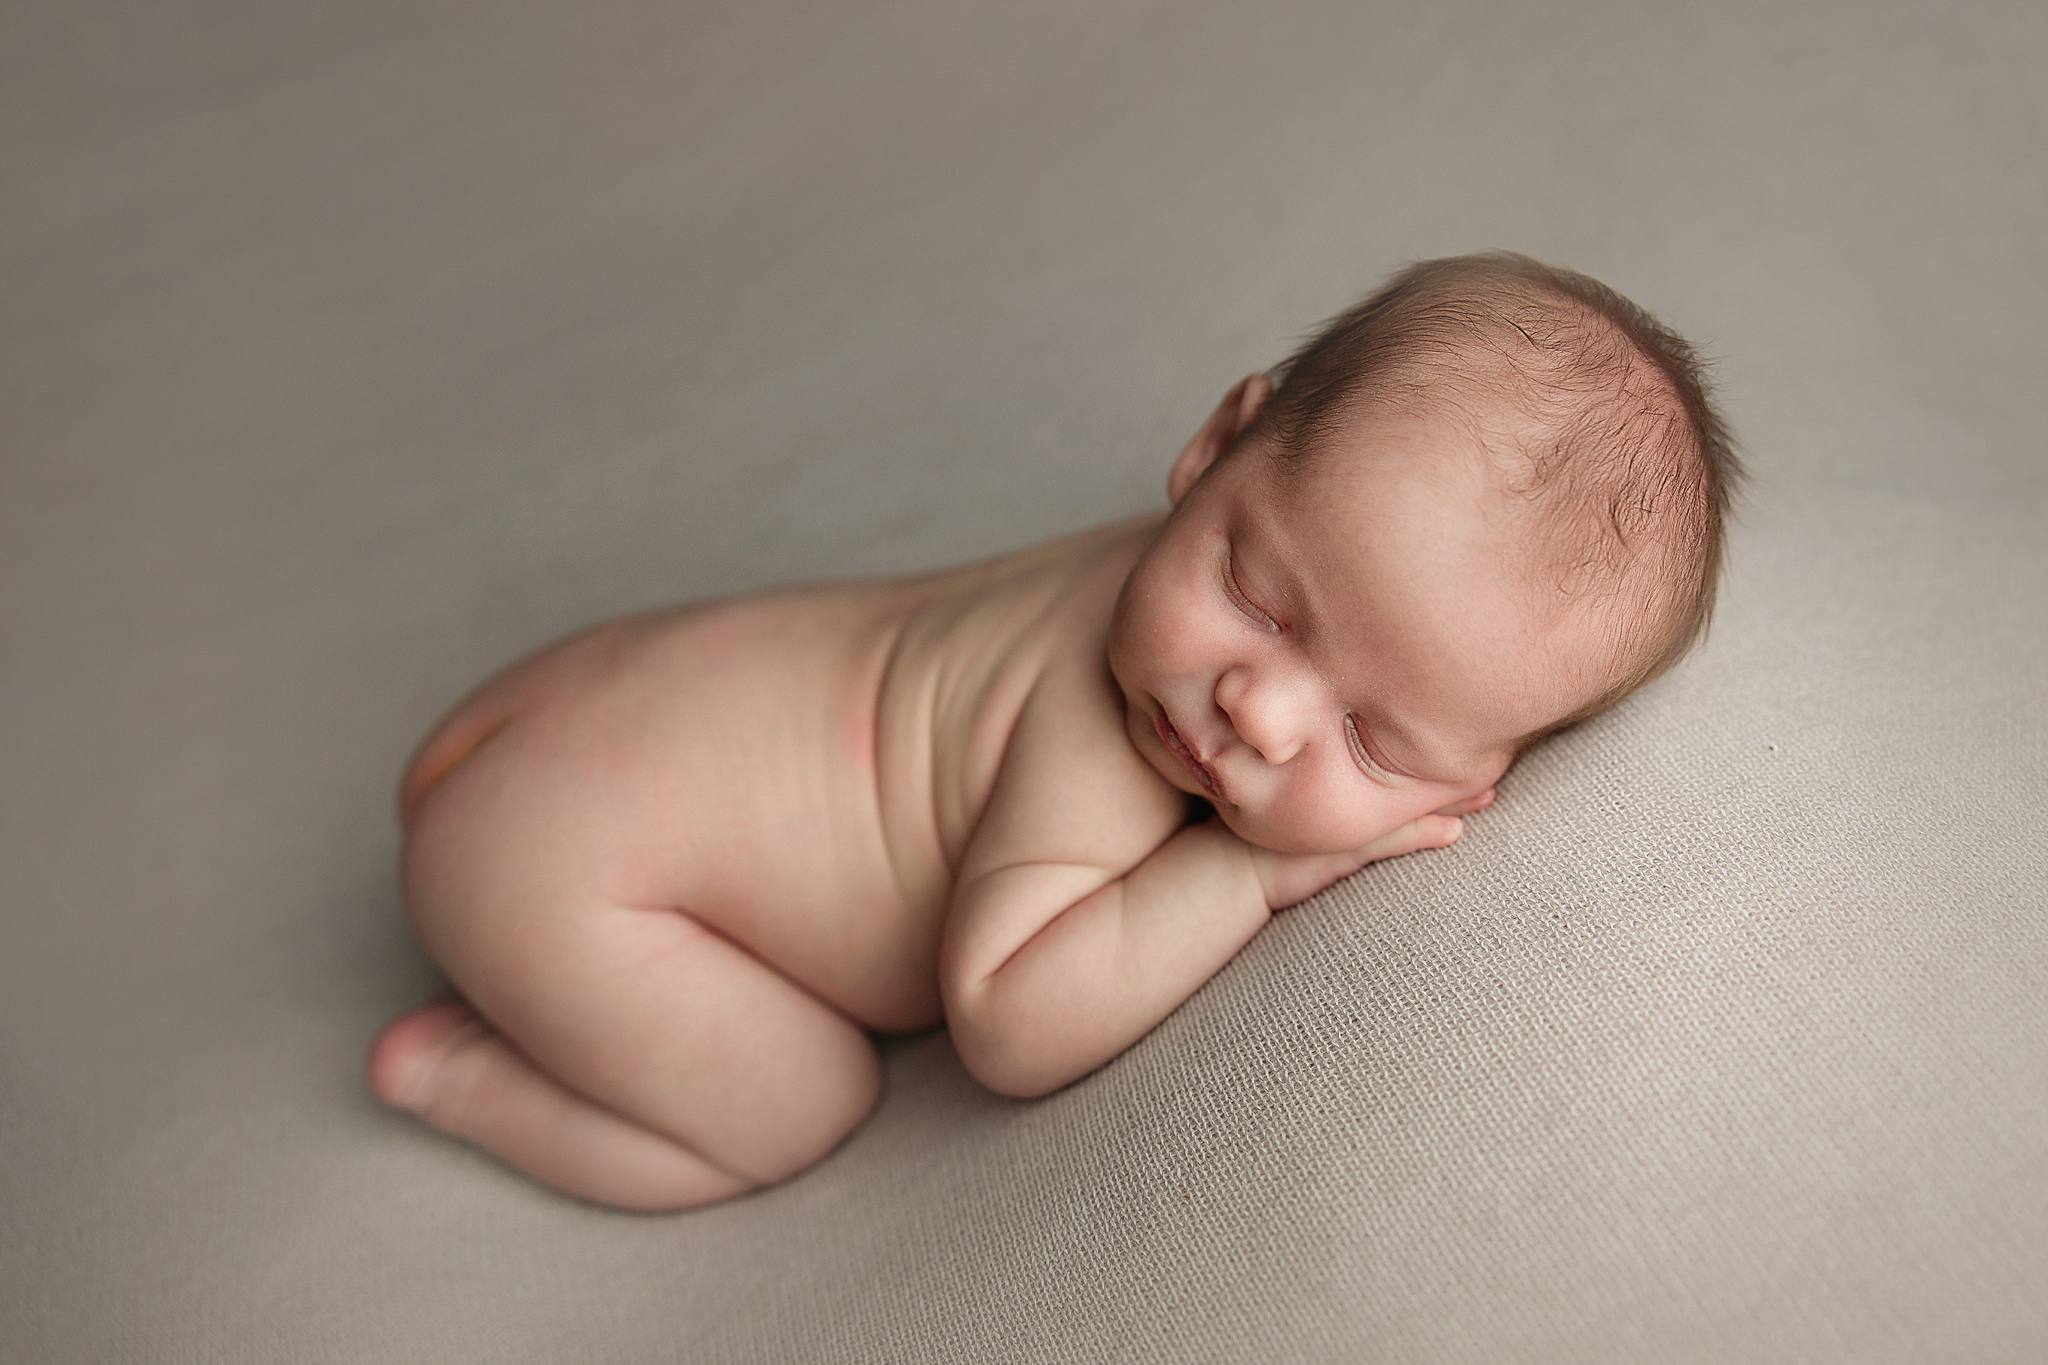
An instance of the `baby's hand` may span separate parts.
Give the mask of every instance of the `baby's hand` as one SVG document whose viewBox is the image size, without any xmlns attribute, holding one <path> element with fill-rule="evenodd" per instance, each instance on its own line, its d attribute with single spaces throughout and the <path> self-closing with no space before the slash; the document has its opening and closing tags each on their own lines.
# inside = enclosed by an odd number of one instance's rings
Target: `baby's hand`
<svg viewBox="0 0 2048 1365">
<path fill-rule="evenodd" d="M 1495 793 L 1491 788 L 1480 794 L 1404 825 L 1359 849 L 1327 854 L 1289 854 L 1252 846 L 1253 862 L 1271 911 L 1288 909 L 1371 862 L 1454 843 L 1463 831 L 1458 815 L 1481 810 L 1492 804 Z"/>
</svg>

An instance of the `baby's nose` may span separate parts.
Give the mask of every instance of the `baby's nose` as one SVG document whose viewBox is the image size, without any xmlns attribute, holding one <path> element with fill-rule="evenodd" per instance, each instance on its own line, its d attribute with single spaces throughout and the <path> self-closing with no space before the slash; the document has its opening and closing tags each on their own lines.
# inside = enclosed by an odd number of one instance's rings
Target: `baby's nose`
<svg viewBox="0 0 2048 1365">
<path fill-rule="evenodd" d="M 1249 732 L 1239 731 L 1245 743 L 1259 753 L 1267 763 L 1278 766 L 1289 762 L 1303 745 L 1290 728 L 1256 726 Z"/>
<path fill-rule="evenodd" d="M 1238 698 L 1236 705 L 1223 707 L 1238 740 L 1258 753 L 1264 761 L 1277 766 L 1288 762 L 1300 749 L 1305 740 L 1296 709 L 1285 705 L 1281 699 L 1270 695 L 1263 698 L 1248 693 Z"/>
</svg>

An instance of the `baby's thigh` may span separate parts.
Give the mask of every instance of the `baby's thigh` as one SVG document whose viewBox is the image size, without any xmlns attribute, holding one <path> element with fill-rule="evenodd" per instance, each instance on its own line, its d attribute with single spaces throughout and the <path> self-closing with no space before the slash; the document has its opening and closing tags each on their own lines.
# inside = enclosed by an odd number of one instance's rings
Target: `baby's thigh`
<svg viewBox="0 0 2048 1365">
<path fill-rule="evenodd" d="M 634 1121 L 666 1134 L 722 1167 L 758 1183 L 778 1180 L 815 1160 L 868 1112 L 879 1094 L 879 1064 L 864 1030 L 735 943 L 697 921 L 686 906 L 640 907 L 617 904 L 587 875 L 573 850 L 559 847 L 544 808 L 510 804 L 500 791 L 479 785 L 473 800 L 452 799 L 427 813 L 405 872 L 407 905 L 418 935 L 460 993 L 546 1075 Z"/>
<path fill-rule="evenodd" d="M 728 884 L 748 853 L 712 827 L 713 812 L 729 807 L 735 795 L 682 779 L 693 767 L 688 739 L 654 717 L 626 715 L 616 699 L 591 692 L 516 714 L 426 791 L 409 821 L 400 868 L 405 910 L 424 947 L 451 974 L 527 976 L 548 966 L 525 957 L 543 941 L 555 952 L 569 950 L 563 937 L 578 921 L 617 909 L 682 910 L 716 932 L 723 899 L 699 893 Z"/>
</svg>

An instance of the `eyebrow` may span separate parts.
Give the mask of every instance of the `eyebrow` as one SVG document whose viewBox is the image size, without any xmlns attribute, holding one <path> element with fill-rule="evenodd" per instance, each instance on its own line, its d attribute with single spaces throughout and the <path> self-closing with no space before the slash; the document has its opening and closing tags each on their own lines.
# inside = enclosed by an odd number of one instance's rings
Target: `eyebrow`
<svg viewBox="0 0 2048 1365">
<path fill-rule="evenodd" d="M 1300 615 L 1308 626 L 1304 633 L 1319 639 L 1325 634 L 1314 620 L 1307 580 L 1287 566 L 1282 557 L 1272 549 L 1273 538 L 1264 518 L 1247 512 L 1241 519 L 1237 535 L 1253 538 L 1261 555 L 1276 568 L 1284 595 L 1301 608 Z M 1416 732 L 1387 713 L 1383 706 L 1361 706 L 1356 709 L 1368 712 L 1370 727 L 1375 733 L 1398 740 L 1407 753 L 1427 760 L 1431 755 L 1419 741 Z M 1396 768 L 1399 774 L 1417 781 L 1438 781 L 1454 783 L 1463 780 L 1462 775 L 1445 770 L 1445 777 L 1433 778 L 1402 768 Z M 1439 766 L 1426 763 L 1422 766 Z"/>
</svg>

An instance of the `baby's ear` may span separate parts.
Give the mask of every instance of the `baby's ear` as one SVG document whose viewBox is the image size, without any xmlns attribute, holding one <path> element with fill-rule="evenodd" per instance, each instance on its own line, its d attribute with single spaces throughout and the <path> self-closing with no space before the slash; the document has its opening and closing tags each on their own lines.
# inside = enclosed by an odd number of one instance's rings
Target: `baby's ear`
<svg viewBox="0 0 2048 1365">
<path fill-rule="evenodd" d="M 1170 501 L 1176 505 L 1215 461 L 1232 449 L 1244 431 L 1248 429 L 1272 393 L 1271 380 L 1262 372 L 1256 372 L 1243 378 L 1225 394 L 1218 406 L 1179 454 L 1169 474 L 1168 491 Z"/>
</svg>

